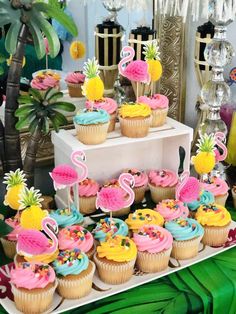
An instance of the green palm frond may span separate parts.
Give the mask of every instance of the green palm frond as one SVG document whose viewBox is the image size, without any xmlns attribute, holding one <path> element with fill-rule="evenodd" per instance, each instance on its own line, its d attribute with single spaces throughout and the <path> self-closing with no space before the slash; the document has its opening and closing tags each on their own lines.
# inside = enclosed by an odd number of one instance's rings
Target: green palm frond
<svg viewBox="0 0 236 314">
<path fill-rule="evenodd" d="M 24 186 L 26 181 L 24 172 L 19 169 L 15 170 L 17 171 L 10 171 L 10 172 L 5 174 L 3 183 L 7 185 L 7 188 L 10 188 L 14 186 L 22 184 L 23 184 Z"/>
<path fill-rule="evenodd" d="M 31 206 L 40 206 L 41 208 L 41 203 L 43 200 L 43 198 L 41 198 L 42 195 L 39 190 L 38 190 L 33 187 L 32 186 L 29 190 L 26 186 L 26 188 L 24 188 L 20 195 L 20 198 L 19 202 L 21 205 L 20 204 L 20 209 L 24 209 Z"/>
</svg>

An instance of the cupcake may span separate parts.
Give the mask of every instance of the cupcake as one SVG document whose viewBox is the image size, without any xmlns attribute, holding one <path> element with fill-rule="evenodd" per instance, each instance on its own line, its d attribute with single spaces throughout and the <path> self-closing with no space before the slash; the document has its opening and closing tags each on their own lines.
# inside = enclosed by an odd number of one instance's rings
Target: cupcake
<svg viewBox="0 0 236 314">
<path fill-rule="evenodd" d="M 175 172 L 167 169 L 157 170 L 151 170 L 148 176 L 149 178 L 149 186 L 153 202 L 158 203 L 163 200 L 168 199 L 174 199 L 175 197 L 175 189 L 178 182 L 178 178 Z"/>
<path fill-rule="evenodd" d="M 214 204 L 202 205 L 199 207 L 195 216 L 196 220 L 204 227 L 204 236 L 202 240 L 203 243 L 210 246 L 220 246 L 224 245 L 228 238 L 229 227 L 231 222 L 231 217 L 230 213 L 226 209 L 226 208 L 220 205 L 213 203 Z"/>
<path fill-rule="evenodd" d="M 80 212 L 83 214 L 90 214 L 95 212 L 96 210 L 96 201 L 97 193 L 99 190 L 99 185 L 95 180 L 88 178 L 86 178 L 86 179 L 78 183 L 79 202 Z"/>
<path fill-rule="evenodd" d="M 154 210 L 156 211 L 167 221 L 173 220 L 181 217 L 185 218 L 188 217 L 189 213 L 189 211 L 187 207 L 185 206 L 183 202 L 176 200 L 164 200 L 162 201 L 156 205 L 156 207 Z"/>
<path fill-rule="evenodd" d="M 15 305 L 18 310 L 26 314 L 42 313 L 46 311 L 51 307 L 54 293 L 56 289 L 57 285 L 56 277 L 53 268 L 48 265 L 40 263 L 29 263 L 25 262 L 18 265 L 13 269 L 12 269 L 10 274 L 11 278 L 12 294 L 13 292 Z"/>
<path fill-rule="evenodd" d="M 94 236 L 94 240 L 95 239 L 100 242 L 104 242 L 105 241 L 107 237 L 112 237 L 117 235 L 126 236 L 128 235 L 128 227 L 126 223 L 120 219 L 116 218 L 111 218 L 113 219 L 106 217 L 108 218 L 102 219 L 96 224 L 96 225 L 92 232 Z"/>
<path fill-rule="evenodd" d="M 128 218 L 124 221 L 126 222 L 128 226 L 130 231 L 134 233 L 136 232 L 137 233 L 140 228 L 145 225 L 154 225 L 163 226 L 164 222 L 164 219 L 160 214 L 153 210 L 149 209 L 138 209 L 133 213 L 129 214 Z"/>
<path fill-rule="evenodd" d="M 202 205 L 207 205 L 215 202 L 215 200 L 214 196 L 211 192 L 204 190 L 203 189 L 200 193 L 199 198 L 196 200 L 190 203 L 188 203 L 186 204 L 191 213 L 191 215 L 195 215 L 196 212 L 198 208 Z"/>
<path fill-rule="evenodd" d="M 159 94 L 154 94 L 153 96 L 149 97 L 145 96 L 141 96 L 138 98 L 138 102 L 145 104 L 146 104 L 151 108 L 152 114 L 152 118 L 151 127 L 159 127 L 165 124 L 169 106 L 169 101 L 167 97 L 163 95 Z"/>
<path fill-rule="evenodd" d="M 108 132 L 110 132 L 114 131 L 115 127 L 116 120 L 117 114 L 117 110 L 118 106 L 116 102 L 116 101 L 111 98 L 107 97 L 106 97 L 96 101 L 92 102 L 87 100 L 85 105 L 87 109 L 94 108 L 98 109 L 102 109 L 106 111 L 110 116 L 110 121 L 108 129 Z"/>
<path fill-rule="evenodd" d="M 139 170 L 135 168 L 131 168 L 131 169 L 124 170 L 124 172 L 129 173 L 134 177 L 134 181 L 135 181 L 133 189 L 135 194 L 135 198 L 134 203 L 140 203 L 144 199 L 145 193 L 148 183 L 148 178 L 147 174 L 143 171 L 139 171 Z"/>
<path fill-rule="evenodd" d="M 52 265 L 56 273 L 58 280 L 58 286 L 57 290 L 61 297 L 68 299 L 76 299 L 81 298 L 87 295 L 91 292 L 92 288 L 92 284 L 93 276 L 95 271 L 95 267 L 94 263 L 89 260 L 86 254 L 77 249 L 61 251 L 56 259 Z"/>
<path fill-rule="evenodd" d="M 121 132 L 122 135 L 125 136 L 132 138 L 138 138 L 145 137 L 148 135 L 149 129 L 151 122 L 151 110 L 149 106 L 144 104 L 128 103 L 122 105 L 119 110 L 119 117 Z"/>
<path fill-rule="evenodd" d="M 236 186 L 235 184 L 232 188 L 231 193 L 232 191 L 232 196 L 233 200 L 234 208 L 236 208 Z"/>
<path fill-rule="evenodd" d="M 176 259 L 182 260 L 194 258 L 198 253 L 199 245 L 204 233 L 204 229 L 195 219 L 187 218 L 178 218 L 178 219 L 166 222 L 165 227 L 172 235 L 174 240 L 173 243 L 173 247 L 170 255 Z"/>
<path fill-rule="evenodd" d="M 145 225 L 139 229 L 138 232 L 133 234 L 133 240 L 137 246 L 138 252 L 136 264 L 139 269 L 144 272 L 157 272 L 165 270 L 168 266 L 169 261 L 173 242 L 173 238 L 169 231 L 163 228 L 156 225 Z"/>
<path fill-rule="evenodd" d="M 68 208 L 62 209 L 58 209 L 50 212 L 50 217 L 52 217 L 57 223 L 59 227 L 63 228 L 68 226 L 82 224 L 84 220 L 83 215 L 78 211 L 74 205 L 72 205 L 70 211 Z"/>
<path fill-rule="evenodd" d="M 95 250 L 94 241 L 92 234 L 84 228 L 81 226 L 75 225 L 73 226 L 69 226 L 60 230 L 58 236 L 58 242 L 59 250 L 65 251 L 66 250 L 72 250 L 77 248 L 88 255 L 89 259 L 90 257 L 91 259 Z"/>
<path fill-rule="evenodd" d="M 43 72 L 38 72 L 36 76 L 32 79 L 31 83 L 31 87 L 40 91 L 44 94 L 49 88 L 60 89 L 60 79 L 61 79 L 60 75 L 52 71 L 41 71 Z"/>
<path fill-rule="evenodd" d="M 87 145 L 99 144 L 105 142 L 107 135 L 109 124 L 110 119 L 110 115 L 106 111 L 102 109 L 85 109 L 78 112 L 74 118 L 74 122 L 77 133 L 77 137 L 80 142 Z"/>
<path fill-rule="evenodd" d="M 97 248 L 97 252 L 94 256 L 94 260 L 96 264 L 99 277 L 104 282 L 110 284 L 121 284 L 126 282 L 130 280 L 132 276 L 137 255 L 137 249 L 135 244 L 130 238 L 118 235 L 114 236 L 116 237 L 111 237 L 104 242 L 101 242 Z"/>
<path fill-rule="evenodd" d="M 228 193 L 229 187 L 227 183 L 223 180 L 217 177 L 212 177 L 210 178 L 209 178 L 203 182 L 201 182 L 201 188 L 210 192 L 214 195 L 215 199 L 215 203 L 220 205 L 224 207 L 229 194 Z"/>
<path fill-rule="evenodd" d="M 5 220 L 5 223 L 14 229 L 8 234 L 5 237 L 1 238 L 1 241 L 3 248 L 5 254 L 8 258 L 13 259 L 16 253 L 16 248 L 17 238 L 19 233 L 22 229 L 18 220 L 16 217 L 12 217 L 14 218 L 9 218 Z"/>
<path fill-rule="evenodd" d="M 65 80 L 67 84 L 68 90 L 70 97 L 83 97 L 82 93 L 82 89 L 81 87 L 83 84 L 85 80 L 85 75 L 79 71 L 75 71 L 77 72 L 68 73 L 68 74 L 65 79 Z"/>
</svg>

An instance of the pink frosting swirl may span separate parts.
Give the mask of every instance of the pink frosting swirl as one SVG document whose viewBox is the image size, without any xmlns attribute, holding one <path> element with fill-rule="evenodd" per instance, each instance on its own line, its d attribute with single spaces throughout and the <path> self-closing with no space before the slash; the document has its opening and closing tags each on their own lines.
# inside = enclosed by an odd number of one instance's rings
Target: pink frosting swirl
<svg viewBox="0 0 236 314">
<path fill-rule="evenodd" d="M 134 233 L 133 238 L 134 241 L 139 251 L 144 252 L 142 251 L 146 251 L 149 253 L 158 253 L 168 249 L 171 248 L 173 242 L 173 238 L 170 232 L 163 228 L 156 225 L 145 225 L 139 229 L 138 233 Z"/>
<path fill-rule="evenodd" d="M 45 288 L 48 284 L 53 283 L 54 283 L 56 277 L 53 268 L 46 264 L 38 263 L 39 264 L 33 263 L 24 262 L 17 265 L 16 268 L 11 270 L 11 283 L 15 285 L 18 288 L 24 288 L 29 290 L 39 288 Z"/>
<path fill-rule="evenodd" d="M 149 174 L 149 182 L 151 185 L 165 187 L 171 187 L 175 186 L 178 182 L 178 178 L 175 172 L 170 170 L 164 169 L 156 171 L 157 170 L 151 170 Z"/>
<path fill-rule="evenodd" d="M 75 225 L 71 226 L 69 226 L 60 230 L 58 235 L 59 249 L 62 250 L 72 250 L 76 248 L 78 248 L 82 251 L 86 253 L 87 252 L 93 247 L 94 242 L 92 234 L 81 226 Z"/>
<path fill-rule="evenodd" d="M 68 73 L 68 75 L 66 77 L 65 81 L 68 83 L 76 84 L 80 84 L 84 83 L 85 79 L 85 75 L 83 73 L 79 72 L 71 72 L 73 73 Z"/>
<path fill-rule="evenodd" d="M 186 206 L 185 207 L 183 202 L 175 200 L 163 200 L 163 201 L 156 205 L 156 207 L 154 210 L 160 213 L 164 218 L 167 221 L 173 220 L 182 217 L 187 218 L 189 213 L 189 211 L 187 207 Z"/>
<path fill-rule="evenodd" d="M 5 220 L 5 223 L 9 225 L 9 226 L 13 228 L 13 229 L 6 237 L 7 240 L 12 241 L 17 241 L 18 235 L 21 231 L 22 229 L 18 220 L 14 218 L 9 218 Z"/>
<path fill-rule="evenodd" d="M 56 88 L 59 86 L 60 78 L 58 75 L 52 72 L 44 72 L 40 74 L 39 74 L 33 78 L 33 79 L 31 82 L 31 87 L 37 89 L 42 90 L 46 90 L 49 88 Z"/>
<path fill-rule="evenodd" d="M 147 104 L 150 108 L 154 110 L 157 109 L 164 109 L 168 108 L 169 102 L 168 98 L 165 96 L 160 94 L 156 94 L 150 97 L 145 96 L 141 96 L 138 98 L 138 102 L 141 103 Z"/>
<path fill-rule="evenodd" d="M 89 178 L 86 179 L 79 183 L 79 196 L 82 197 L 86 197 L 95 196 L 97 193 L 99 189 L 99 185 L 96 181 Z"/>
<path fill-rule="evenodd" d="M 118 107 L 116 101 L 111 98 L 105 97 L 107 98 L 101 98 L 103 99 L 94 102 L 86 101 L 86 103 L 85 105 L 87 109 L 90 109 L 92 107 L 98 109 L 102 109 L 106 111 L 110 114 L 111 114 L 115 113 Z"/>
<path fill-rule="evenodd" d="M 215 196 L 223 195 L 227 193 L 229 189 L 229 187 L 227 183 L 223 180 L 217 177 L 213 177 L 209 179 L 211 180 L 206 180 L 206 181 L 199 183 L 201 184 L 201 188 L 210 192 Z"/>
<path fill-rule="evenodd" d="M 141 171 L 137 170 L 139 169 L 133 168 L 128 169 L 124 170 L 124 172 L 129 173 L 134 176 L 135 183 L 134 187 L 140 187 L 144 186 L 146 187 L 148 183 L 148 177 L 146 173 L 147 172 Z"/>
</svg>

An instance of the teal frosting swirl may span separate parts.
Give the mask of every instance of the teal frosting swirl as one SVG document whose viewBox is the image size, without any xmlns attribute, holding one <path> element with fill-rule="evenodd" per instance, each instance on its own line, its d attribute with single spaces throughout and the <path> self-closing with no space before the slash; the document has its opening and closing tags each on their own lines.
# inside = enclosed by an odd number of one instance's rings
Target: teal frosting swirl
<svg viewBox="0 0 236 314">
<path fill-rule="evenodd" d="M 113 236 L 118 235 L 127 236 L 128 234 L 128 227 L 126 223 L 120 219 L 115 218 L 111 218 L 114 223 L 114 224 L 111 229 L 110 226 L 111 228 L 110 218 L 106 218 L 101 220 L 97 223 L 95 229 L 91 232 L 94 234 L 94 238 L 99 241 L 103 243 L 106 239 L 107 234 L 109 233 Z M 107 225 L 107 229 L 106 227 Z"/>
<path fill-rule="evenodd" d="M 96 109 L 92 111 L 90 111 L 86 109 L 83 110 L 78 112 L 74 119 L 73 119 L 75 124 L 89 125 L 92 124 L 107 123 L 110 119 L 110 115 L 105 110 L 101 109 Z"/>
<path fill-rule="evenodd" d="M 57 222 L 58 226 L 63 228 L 69 226 L 82 223 L 84 219 L 83 215 L 80 213 L 74 205 L 71 206 L 71 211 L 72 212 L 68 213 L 68 209 L 58 209 L 50 213 L 50 217 L 51 217 Z"/>
<path fill-rule="evenodd" d="M 188 207 L 190 211 L 195 211 L 202 205 L 207 205 L 213 203 L 214 203 L 215 199 L 213 194 L 211 192 L 204 190 L 203 190 L 200 195 L 200 199 L 186 204 Z"/>
<path fill-rule="evenodd" d="M 57 275 L 62 276 L 73 275 L 77 275 L 88 268 L 89 264 L 89 260 L 86 254 L 81 252 L 79 253 L 80 257 L 81 258 L 77 258 L 77 254 L 75 250 L 80 251 L 76 249 L 73 251 L 61 251 L 58 256 L 56 260 L 54 261 L 52 265 Z M 69 254 L 73 253 L 74 257 Z"/>
<path fill-rule="evenodd" d="M 178 218 L 180 219 L 173 220 L 165 223 L 165 227 L 172 235 L 175 240 L 181 241 L 188 240 L 201 236 L 203 236 L 204 232 L 204 230 L 202 226 L 194 219 L 188 218 Z"/>
</svg>

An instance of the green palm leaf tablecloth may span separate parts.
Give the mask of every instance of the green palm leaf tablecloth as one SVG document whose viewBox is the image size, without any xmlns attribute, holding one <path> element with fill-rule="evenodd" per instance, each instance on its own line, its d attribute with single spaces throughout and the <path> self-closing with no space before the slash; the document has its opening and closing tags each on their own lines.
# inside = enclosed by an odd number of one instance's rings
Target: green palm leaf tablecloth
<svg viewBox="0 0 236 314">
<path fill-rule="evenodd" d="M 81 307 L 67 312 L 67 314 L 83 313 L 92 314 L 144 314 L 156 313 L 171 314 L 199 313 L 228 314 L 236 314 L 236 249 L 235 247 L 227 251 L 209 259 L 163 278 L 124 292 Z M 232 217 L 236 221 L 236 211 L 231 211 Z M 0 263 L 7 263 L 7 260 L 1 258 Z M 7 313 L 0 306 L 0 313 Z M 2 257 L 4 253 L 0 252 L 0 256 Z"/>
</svg>

